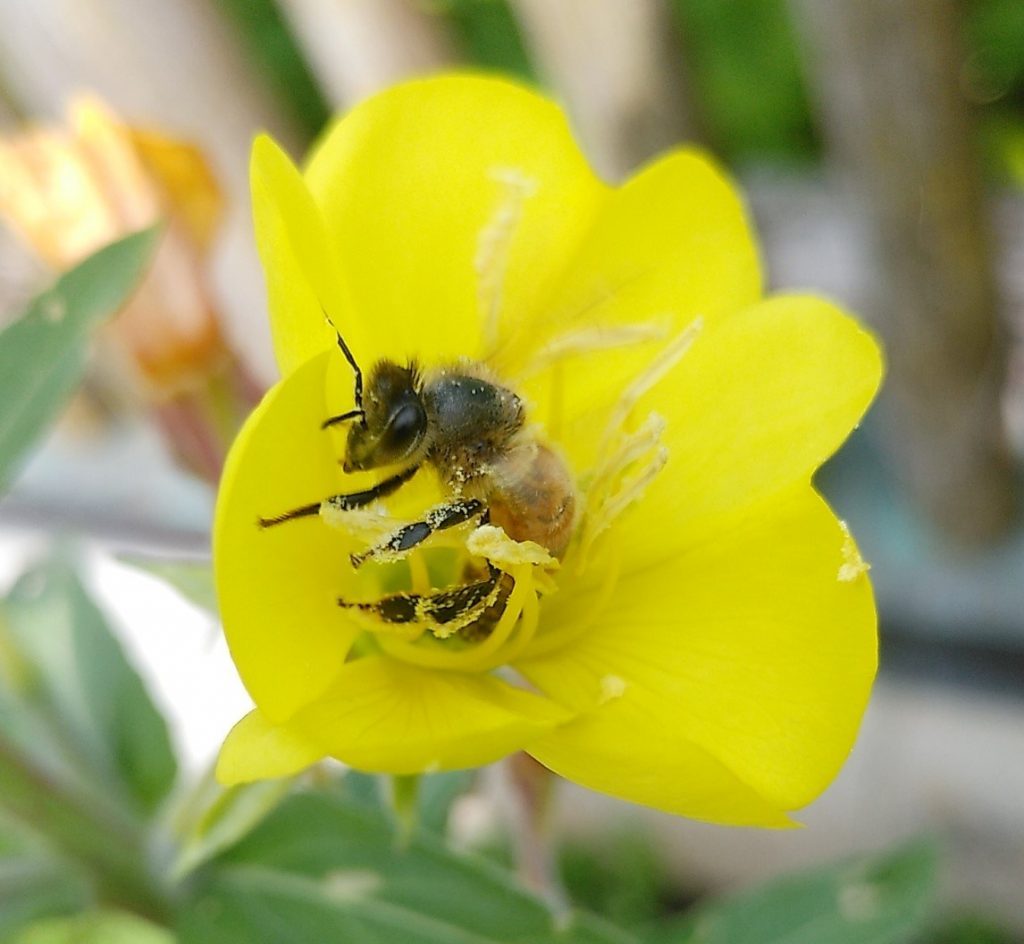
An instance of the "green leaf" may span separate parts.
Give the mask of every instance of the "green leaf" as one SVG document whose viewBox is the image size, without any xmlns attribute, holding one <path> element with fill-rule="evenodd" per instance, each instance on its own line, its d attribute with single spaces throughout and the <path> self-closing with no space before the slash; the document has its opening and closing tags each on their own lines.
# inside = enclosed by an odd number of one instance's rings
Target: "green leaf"
<svg viewBox="0 0 1024 944">
<path fill-rule="evenodd" d="M 211 774 L 202 782 L 179 819 L 180 844 L 177 857 L 170 870 L 172 880 L 179 880 L 216 855 L 239 841 L 272 812 L 293 787 L 293 780 L 286 779 L 262 781 L 225 788 L 216 783 Z"/>
<path fill-rule="evenodd" d="M 182 911 L 178 927 L 181 944 L 321 944 L 325 941 L 365 944 L 521 944 L 630 944 L 634 939 L 587 916 L 556 914 L 543 900 L 520 887 L 510 875 L 484 861 L 448 850 L 437 836 L 420 830 L 407 845 L 399 847 L 393 821 L 385 811 L 333 793 L 298 793 L 290 797 L 252 833 L 193 877 L 193 896 Z"/>
<path fill-rule="evenodd" d="M 470 789 L 476 778 L 477 772 L 473 770 L 459 770 L 423 775 L 419 793 L 419 805 L 418 818 L 420 826 L 425 829 L 442 835 L 446 832 L 451 809 L 456 800 Z"/>
<path fill-rule="evenodd" d="M 41 919 L 77 911 L 92 903 L 91 890 L 86 880 L 63 865 L 40 856 L 0 855 L 0 941 L 7 941 L 25 926 Z"/>
<path fill-rule="evenodd" d="M 201 609 L 214 614 L 218 611 L 211 563 L 207 561 L 189 560 L 172 560 L 125 553 L 117 558 L 122 562 L 152 575 L 168 584 L 188 601 Z"/>
<path fill-rule="evenodd" d="M 103 618 L 68 563 L 57 560 L 34 569 L 19 580 L 4 605 L 7 644 L 19 652 L 21 681 L 14 695 L 24 709 L 22 723 L 26 730 L 48 729 L 45 750 L 60 749 L 67 765 L 79 771 L 113 800 L 142 811 L 150 811 L 168 794 L 176 775 L 176 764 L 166 724 Z M 52 758 L 42 758 L 52 768 Z"/>
<path fill-rule="evenodd" d="M 151 228 L 126 237 L 100 250 L 57 280 L 51 288 L 36 298 L 23 316 L 0 332 L 0 461 L 0 490 L 7 488 L 18 462 L 46 431 L 82 378 L 88 342 L 92 329 L 122 306 L 139 280 L 155 246 L 159 230 Z"/>
<path fill-rule="evenodd" d="M 175 944 L 174 936 L 167 930 L 133 915 L 112 911 L 103 911 L 66 918 L 52 919 L 32 925 L 14 939 L 14 944 Z"/>
<path fill-rule="evenodd" d="M 671 928 L 660 930 L 647 938 L 645 944 L 899 944 L 916 940 L 932 919 L 936 893 L 937 856 L 931 843 L 916 843 L 881 856 L 867 857 L 772 882 L 751 892 L 699 909 L 696 915 Z"/>
</svg>

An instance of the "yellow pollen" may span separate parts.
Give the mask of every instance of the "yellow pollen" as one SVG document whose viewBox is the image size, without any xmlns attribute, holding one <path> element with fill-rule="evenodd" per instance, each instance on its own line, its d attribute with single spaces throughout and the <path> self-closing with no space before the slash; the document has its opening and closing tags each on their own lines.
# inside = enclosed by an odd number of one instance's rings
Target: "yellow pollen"
<svg viewBox="0 0 1024 944">
<path fill-rule="evenodd" d="M 558 562 L 543 546 L 531 541 L 516 542 L 510 539 L 502 528 L 491 525 L 483 525 L 478 527 L 469 535 L 465 547 L 470 554 L 487 558 L 492 563 L 501 568 L 525 564 L 554 568 L 558 568 Z"/>
<path fill-rule="evenodd" d="M 870 564 L 862 558 L 845 521 L 839 521 L 840 527 L 844 535 L 844 540 L 841 551 L 843 562 L 838 569 L 837 578 L 840 582 L 852 582 L 870 570 Z"/>
<path fill-rule="evenodd" d="M 599 703 L 603 705 L 622 697 L 627 689 L 627 682 L 619 676 L 613 674 L 609 674 L 602 677 L 600 681 L 600 690 Z"/>
</svg>

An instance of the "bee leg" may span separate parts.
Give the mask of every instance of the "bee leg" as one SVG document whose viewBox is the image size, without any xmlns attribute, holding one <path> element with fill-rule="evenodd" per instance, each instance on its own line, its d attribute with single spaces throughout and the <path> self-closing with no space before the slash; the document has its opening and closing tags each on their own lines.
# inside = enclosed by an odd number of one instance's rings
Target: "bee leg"
<svg viewBox="0 0 1024 944">
<path fill-rule="evenodd" d="M 421 543 L 435 532 L 459 525 L 485 513 L 487 508 L 482 501 L 475 499 L 464 499 L 437 505 L 426 512 L 422 520 L 411 523 L 395 531 L 380 543 L 361 553 L 349 556 L 354 568 L 358 568 L 366 561 L 374 558 L 393 559 L 404 554 Z"/>
<path fill-rule="evenodd" d="M 394 624 L 420 623 L 428 625 L 438 638 L 445 638 L 486 617 L 493 618 L 492 611 L 509 595 L 513 582 L 512 577 L 489 564 L 487 577 L 483 580 L 428 594 L 402 593 L 392 594 L 372 602 L 351 602 L 341 599 L 337 601 L 339 606 L 372 614 L 384 622 Z"/>
<path fill-rule="evenodd" d="M 347 511 L 363 507 L 396 491 L 416 473 L 419 467 L 414 465 L 393 476 L 383 480 L 370 488 L 362 491 L 331 496 L 321 501 L 302 506 L 272 517 L 261 517 L 257 519 L 259 526 L 265 528 L 281 524 L 288 521 L 306 517 L 318 516 L 322 505 L 327 504 L 339 511 Z"/>
</svg>

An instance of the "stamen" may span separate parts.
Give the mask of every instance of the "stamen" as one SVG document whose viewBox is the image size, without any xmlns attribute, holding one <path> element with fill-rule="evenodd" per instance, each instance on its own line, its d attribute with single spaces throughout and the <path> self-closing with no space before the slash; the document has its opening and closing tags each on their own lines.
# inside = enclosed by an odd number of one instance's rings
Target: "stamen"
<svg viewBox="0 0 1024 944">
<path fill-rule="evenodd" d="M 651 413 L 635 431 L 624 435 L 618 450 L 610 454 L 596 465 L 587 489 L 588 500 L 596 507 L 604 497 L 604 493 L 609 489 L 615 477 L 625 471 L 631 465 L 652 451 L 657 445 L 666 427 L 666 421 L 656 413 Z"/>
<path fill-rule="evenodd" d="M 485 350 L 493 350 L 498 343 L 503 291 L 513 238 L 522 218 L 525 202 L 537 192 L 538 182 L 516 168 L 494 168 L 489 175 L 505 187 L 505 193 L 494 214 L 480 232 L 474 264 L 478 280 L 478 299 L 483 319 L 483 339 Z"/>
<path fill-rule="evenodd" d="M 526 650 L 534 639 L 539 623 L 539 601 L 537 592 L 530 592 L 524 598 L 520 628 L 515 637 L 502 654 L 502 660 L 500 664 L 514 663 Z"/>
<path fill-rule="evenodd" d="M 599 453 L 607 450 L 609 444 L 623 428 L 637 402 L 675 367 L 695 341 L 703 326 L 703 318 L 698 316 L 659 353 L 644 372 L 639 375 L 625 390 L 609 416 Z"/>
<path fill-rule="evenodd" d="M 556 337 L 543 346 L 532 359 L 523 377 L 529 377 L 564 359 L 597 351 L 615 349 L 664 339 L 669 334 L 668 319 L 658 321 L 618 326 L 593 327 L 570 331 Z"/>
<path fill-rule="evenodd" d="M 621 550 L 613 544 L 609 546 L 607 553 L 611 563 L 605 579 L 593 597 L 593 604 L 585 615 L 578 619 L 569 620 L 558 626 L 546 630 L 531 646 L 531 657 L 543 656 L 573 642 L 587 633 L 595 621 L 606 611 L 618 584 L 622 562 Z M 513 655 L 518 658 L 520 652 Z"/>
<path fill-rule="evenodd" d="M 658 445 L 665 426 L 664 420 L 655 413 L 649 414 L 639 427 L 630 433 L 625 429 L 636 403 L 676 366 L 691 347 L 703 325 L 703 318 L 697 317 L 678 334 L 626 388 L 613 408 L 597 451 L 597 457 L 586 492 L 586 506 L 573 555 L 577 574 L 585 570 L 594 541 L 632 504 L 636 502 L 667 462 L 669 452 Z M 629 478 L 625 477 L 630 467 L 642 462 L 636 474 Z M 616 491 L 611 491 L 617 480 L 619 484 Z"/>
</svg>

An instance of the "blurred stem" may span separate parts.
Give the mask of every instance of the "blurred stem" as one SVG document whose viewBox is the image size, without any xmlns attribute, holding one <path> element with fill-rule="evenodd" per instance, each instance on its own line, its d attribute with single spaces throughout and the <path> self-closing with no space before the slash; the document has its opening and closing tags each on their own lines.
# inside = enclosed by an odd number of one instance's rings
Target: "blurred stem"
<svg viewBox="0 0 1024 944">
<path fill-rule="evenodd" d="M 163 435 L 171 448 L 187 467 L 204 480 L 213 485 L 218 483 L 228 450 L 245 417 L 259 401 L 261 392 L 239 361 L 233 360 L 219 370 L 211 373 L 201 387 L 184 391 L 155 406 L 155 417 Z"/>
<path fill-rule="evenodd" d="M 508 758 L 504 764 L 509 796 L 506 806 L 516 858 L 518 876 L 524 885 L 542 895 L 558 911 L 568 910 L 568 899 L 559 877 L 555 849 L 550 830 L 550 811 L 557 778 L 528 754 L 521 752 Z"/>
<path fill-rule="evenodd" d="M 0 732 L 0 805 L 52 843 L 59 851 L 85 868 L 89 876 L 97 882 L 102 900 L 106 903 L 123 907 L 151 920 L 167 923 L 171 910 L 166 892 L 159 888 L 150 871 L 144 834 L 137 824 L 118 807 L 61 781 L 29 758 Z"/>
<path fill-rule="evenodd" d="M 418 803 L 421 775 L 393 775 L 391 779 L 391 799 L 393 811 L 397 822 L 397 837 L 400 848 L 406 848 L 416 828 L 418 817 Z"/>
</svg>

